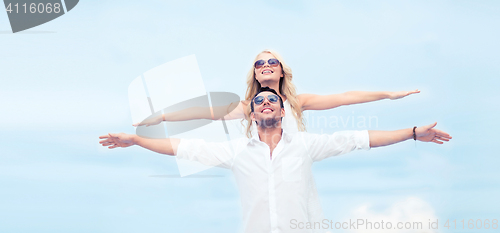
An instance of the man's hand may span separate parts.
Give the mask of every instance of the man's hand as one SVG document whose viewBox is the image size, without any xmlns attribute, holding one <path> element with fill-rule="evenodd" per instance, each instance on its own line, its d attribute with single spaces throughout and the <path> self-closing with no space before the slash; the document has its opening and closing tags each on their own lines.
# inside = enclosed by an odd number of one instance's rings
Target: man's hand
<svg viewBox="0 0 500 233">
<path fill-rule="evenodd" d="M 411 94 L 419 93 L 421 92 L 417 89 L 412 91 L 407 91 L 391 92 L 389 94 L 389 99 L 393 100 L 402 98 L 407 96 Z"/>
<path fill-rule="evenodd" d="M 425 126 L 418 127 L 415 129 L 416 139 L 420 141 L 427 142 L 433 142 L 439 144 L 443 144 L 443 141 L 448 141 L 453 138 L 447 133 L 440 130 L 433 128 L 437 125 L 437 121 L 435 123 Z"/>
<path fill-rule="evenodd" d="M 137 135 L 133 135 L 122 133 L 114 134 L 108 133 L 108 135 L 104 135 L 99 137 L 101 139 L 105 139 L 98 142 L 104 146 L 108 146 L 109 150 L 117 147 L 123 147 L 123 148 L 135 145 L 134 137 Z"/>
</svg>

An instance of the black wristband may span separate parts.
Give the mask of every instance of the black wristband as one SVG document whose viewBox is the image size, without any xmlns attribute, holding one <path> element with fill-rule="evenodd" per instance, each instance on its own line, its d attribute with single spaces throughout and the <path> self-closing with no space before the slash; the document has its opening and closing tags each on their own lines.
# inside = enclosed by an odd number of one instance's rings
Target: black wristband
<svg viewBox="0 0 500 233">
<path fill-rule="evenodd" d="M 413 138 L 416 142 L 416 136 L 415 129 L 417 128 L 415 125 L 413 128 Z"/>
</svg>

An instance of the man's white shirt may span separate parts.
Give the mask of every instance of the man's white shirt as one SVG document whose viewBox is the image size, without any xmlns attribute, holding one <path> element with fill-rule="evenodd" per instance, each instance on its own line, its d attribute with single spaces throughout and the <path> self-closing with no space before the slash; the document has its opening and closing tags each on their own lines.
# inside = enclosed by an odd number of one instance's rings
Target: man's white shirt
<svg viewBox="0 0 500 233">
<path fill-rule="evenodd" d="M 177 150 L 177 159 L 185 159 L 199 162 L 206 165 L 224 167 L 232 170 L 236 180 L 241 197 L 244 232 L 252 233 L 269 232 L 275 233 L 282 232 L 322 232 L 322 229 L 298 229 L 297 223 L 322 222 L 323 216 L 311 170 L 312 163 L 332 156 L 344 154 L 354 150 L 362 149 L 369 150 L 369 140 L 368 131 L 343 131 L 328 135 L 311 134 L 303 132 L 289 133 L 283 129 L 282 137 L 271 155 L 269 146 L 260 140 L 256 132 L 251 139 L 244 138 L 228 142 L 218 143 L 211 143 L 196 139 L 192 140 L 181 140 Z"/>
</svg>

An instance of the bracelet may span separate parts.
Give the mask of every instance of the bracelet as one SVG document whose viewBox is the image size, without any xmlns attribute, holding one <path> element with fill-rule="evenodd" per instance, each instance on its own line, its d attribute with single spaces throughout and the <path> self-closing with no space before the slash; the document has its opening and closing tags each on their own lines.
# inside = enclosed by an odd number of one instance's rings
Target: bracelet
<svg viewBox="0 0 500 233">
<path fill-rule="evenodd" d="M 416 136 L 415 129 L 417 128 L 415 125 L 413 128 L 413 138 L 416 142 Z"/>
</svg>

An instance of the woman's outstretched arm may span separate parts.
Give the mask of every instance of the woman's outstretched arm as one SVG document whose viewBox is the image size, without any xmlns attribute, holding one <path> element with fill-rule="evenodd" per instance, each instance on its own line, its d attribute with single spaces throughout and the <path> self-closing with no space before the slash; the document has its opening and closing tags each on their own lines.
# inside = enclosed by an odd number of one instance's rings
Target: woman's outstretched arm
<svg viewBox="0 0 500 233">
<path fill-rule="evenodd" d="M 375 101 L 385 99 L 389 99 L 393 100 L 402 98 L 411 94 L 420 93 L 419 89 L 411 91 L 387 92 L 379 92 L 357 91 L 351 91 L 339 94 L 326 95 L 306 94 L 301 94 L 297 96 L 301 104 L 302 110 L 325 110 L 341 106 Z"/>
<path fill-rule="evenodd" d="M 225 120 L 241 119 L 244 118 L 244 110 L 248 104 L 247 101 L 239 101 L 236 107 L 232 106 L 233 103 L 229 105 L 224 106 L 206 107 L 193 107 L 174 112 L 166 113 L 156 116 L 158 117 L 149 118 L 141 122 L 133 124 L 134 127 L 146 125 L 144 126 L 156 125 L 164 121 L 182 121 L 202 119 L 215 120 L 220 120 L 223 116 Z"/>
</svg>

